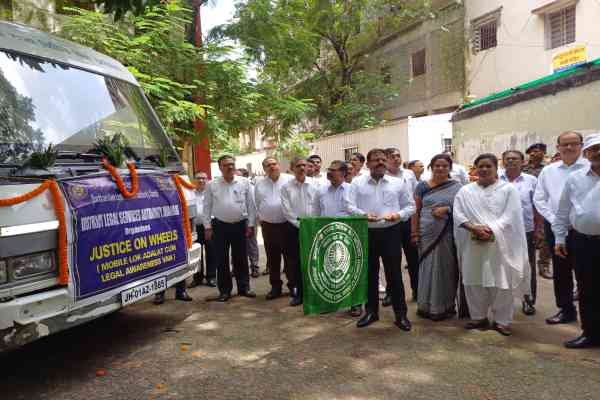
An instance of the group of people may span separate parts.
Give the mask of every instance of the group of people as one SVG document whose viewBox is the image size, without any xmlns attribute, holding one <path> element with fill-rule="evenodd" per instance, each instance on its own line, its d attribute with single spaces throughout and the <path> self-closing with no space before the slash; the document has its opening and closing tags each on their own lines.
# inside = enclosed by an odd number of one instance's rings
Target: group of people
<svg viewBox="0 0 600 400">
<path fill-rule="evenodd" d="M 600 345 L 600 294 L 593 290 L 600 282 L 600 239 L 600 134 L 591 134 L 584 139 L 579 132 L 564 132 L 556 139 L 560 160 L 543 165 L 546 145 L 539 143 L 528 147 L 529 163 L 521 151 L 512 148 L 502 153 L 502 168 L 495 154 L 482 154 L 474 160 L 474 173 L 455 163 L 450 153 L 435 155 L 426 168 L 420 160 L 404 164 L 397 148 L 371 149 L 366 156 L 356 152 L 349 162 L 334 160 L 323 174 L 319 155 L 290 160 L 291 174 L 283 173 L 279 161 L 269 156 L 262 163 L 265 176 L 254 183 L 236 173 L 233 156 L 223 156 L 217 161 L 222 175 L 207 183 L 206 174 L 197 174 L 199 223 L 197 229 L 199 241 L 205 244 L 207 268 L 193 279 L 199 285 L 204 278 L 209 286 L 218 286 L 216 301 L 227 302 L 232 296 L 234 274 L 238 296 L 257 297 L 250 287 L 247 241 L 256 235 L 256 226 L 261 226 L 271 288 L 265 297 L 268 301 L 283 296 L 282 263 L 292 307 L 302 304 L 302 281 L 299 246 L 299 220 L 304 217 L 364 215 L 368 220 L 368 296 L 366 304 L 353 306 L 350 313 L 358 318 L 357 327 L 365 327 L 379 320 L 379 296 L 380 266 L 384 268 L 386 285 L 383 306 L 393 306 L 396 327 L 406 331 L 411 330 L 401 269 L 403 252 L 406 258 L 413 300 L 417 302 L 417 316 L 435 321 L 443 320 L 454 316 L 469 317 L 466 329 L 494 329 L 502 335 L 510 336 L 516 298 L 521 301 L 524 315 L 534 315 L 537 291 L 536 250 L 544 257 L 544 247 L 552 260 L 554 291 L 558 313 L 545 321 L 550 325 L 577 321 L 576 297 L 579 301 L 582 335 L 565 343 L 569 349 Z M 546 266 L 538 272 L 548 278 L 549 271 Z"/>
</svg>

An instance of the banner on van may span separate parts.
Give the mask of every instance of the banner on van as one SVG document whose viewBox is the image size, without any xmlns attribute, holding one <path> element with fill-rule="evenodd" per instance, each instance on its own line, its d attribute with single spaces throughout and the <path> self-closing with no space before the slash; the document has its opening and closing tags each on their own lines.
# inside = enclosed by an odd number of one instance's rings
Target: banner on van
<svg viewBox="0 0 600 400">
<path fill-rule="evenodd" d="M 176 188 L 169 176 L 164 174 L 139 174 L 139 190 L 136 196 L 125 200 L 110 176 L 99 176 L 65 181 L 61 183 L 74 217 L 75 229 L 73 267 L 76 297 L 82 299 L 112 290 L 145 277 L 183 265 L 187 262 L 187 249 L 183 230 L 181 205 Z M 130 187 L 129 177 L 123 177 L 126 186 Z"/>
</svg>

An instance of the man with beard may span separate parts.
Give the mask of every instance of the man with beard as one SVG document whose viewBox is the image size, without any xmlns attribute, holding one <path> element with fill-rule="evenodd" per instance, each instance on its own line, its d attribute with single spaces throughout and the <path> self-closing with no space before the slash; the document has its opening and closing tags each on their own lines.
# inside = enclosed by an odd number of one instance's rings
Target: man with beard
<svg viewBox="0 0 600 400">
<path fill-rule="evenodd" d="M 578 338 L 565 342 L 566 348 L 584 348 L 600 345 L 600 293 L 598 289 L 600 285 L 600 270 L 599 266 L 600 254 L 600 133 L 596 133 L 586 137 L 583 149 L 584 153 L 591 165 L 573 173 L 567 178 L 559 203 L 558 209 L 552 229 L 556 238 L 555 253 L 561 258 L 566 259 L 570 252 L 574 252 L 576 267 L 580 276 L 579 299 L 582 333 Z M 569 234 L 573 236 L 571 247 L 567 246 L 567 238 Z"/>
</svg>

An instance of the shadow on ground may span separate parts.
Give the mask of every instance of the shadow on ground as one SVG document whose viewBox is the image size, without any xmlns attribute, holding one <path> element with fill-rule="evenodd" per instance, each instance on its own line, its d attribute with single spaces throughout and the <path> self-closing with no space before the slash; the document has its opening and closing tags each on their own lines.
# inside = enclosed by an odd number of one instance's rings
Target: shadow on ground
<svg viewBox="0 0 600 400">
<path fill-rule="evenodd" d="M 288 308 L 286 297 L 268 303 L 263 299 L 268 287 L 267 277 L 255 281 L 259 299 L 235 298 L 227 304 L 203 302 L 203 298 L 215 290 L 204 287 L 190 291 L 197 301 L 190 303 L 169 301 L 159 308 L 146 301 L 118 313 L 42 340 L 20 349 L 0 356 L 0 399 L 292 399 L 553 399 L 600 399 L 600 350 L 568 351 L 561 346 L 562 341 L 577 334 L 577 325 L 548 327 L 542 319 L 553 311 L 552 290 L 548 281 L 542 282 L 538 316 L 531 318 L 518 314 L 513 337 L 507 338 L 493 332 L 469 332 L 462 328 L 463 322 L 454 320 L 437 323 L 414 319 L 414 330 L 407 334 L 394 327 L 390 310 L 385 309 L 381 321 L 366 329 L 356 329 L 354 321 L 344 312 L 306 317 L 300 308 Z M 413 317 L 415 309 L 413 303 L 409 310 Z"/>
</svg>

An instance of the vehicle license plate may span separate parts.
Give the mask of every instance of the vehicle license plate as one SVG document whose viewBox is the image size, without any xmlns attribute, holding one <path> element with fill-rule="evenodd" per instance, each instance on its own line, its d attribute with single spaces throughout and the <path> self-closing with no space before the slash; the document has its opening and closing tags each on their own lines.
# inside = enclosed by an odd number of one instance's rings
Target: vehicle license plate
<svg viewBox="0 0 600 400">
<path fill-rule="evenodd" d="M 142 284 L 121 292 L 121 298 L 123 306 L 133 303 L 158 292 L 166 290 L 167 286 L 167 280 L 165 276 L 154 279 L 146 283 Z"/>
</svg>

